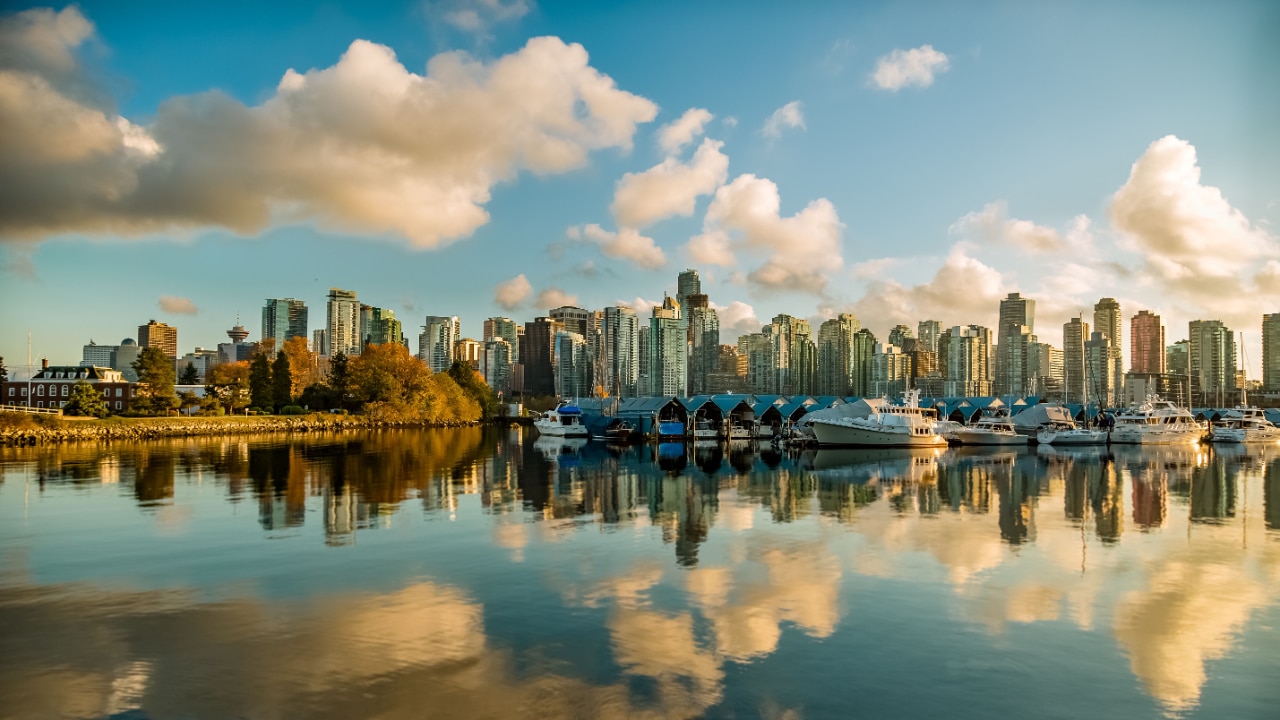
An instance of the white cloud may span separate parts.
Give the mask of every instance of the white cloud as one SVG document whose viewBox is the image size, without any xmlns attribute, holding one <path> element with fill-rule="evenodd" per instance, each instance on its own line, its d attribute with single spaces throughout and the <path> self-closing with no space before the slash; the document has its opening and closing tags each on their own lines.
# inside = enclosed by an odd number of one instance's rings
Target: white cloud
<svg viewBox="0 0 1280 720">
<path fill-rule="evenodd" d="M 576 296 L 568 293 L 559 288 L 553 287 L 548 287 L 538 294 L 535 303 L 539 309 L 544 308 L 548 310 L 563 306 L 577 306 L 578 300 Z"/>
<path fill-rule="evenodd" d="M 692 257 L 727 259 L 723 241 L 715 233 L 731 238 L 736 236 L 748 251 L 766 253 L 767 260 L 747 276 L 753 283 L 763 288 L 823 294 L 827 284 L 827 273 L 842 267 L 841 242 L 842 225 L 833 205 L 825 198 L 817 199 L 792 217 L 780 217 L 780 192 L 772 181 L 745 173 L 718 189 L 705 217 L 703 234 L 690 242 L 688 249 Z"/>
<path fill-rule="evenodd" d="M 662 301 L 649 300 L 638 296 L 630 300 L 616 300 L 614 305 L 632 309 L 640 320 L 643 327 L 647 325 L 648 319 L 651 315 L 653 307 L 658 307 L 662 305 Z"/>
<path fill-rule="evenodd" d="M 712 193 L 727 180 L 729 158 L 720 151 L 724 143 L 709 138 L 703 140 L 688 165 L 673 157 L 668 157 L 661 163 L 640 173 L 627 173 L 618 181 L 611 210 L 620 226 L 643 227 L 671 216 L 689 216 L 693 214 L 698 197 Z"/>
<path fill-rule="evenodd" d="M 1068 248 L 1068 242 L 1058 231 L 1032 222 L 1008 217 L 1007 203 L 1001 200 L 987 204 L 982 211 L 969 213 L 958 220 L 948 229 L 950 233 L 986 244 L 999 244 L 1010 245 L 1029 252 L 1057 252 Z M 1080 215 L 1074 222 L 1072 237 L 1074 243 L 1086 243 L 1088 238 L 1089 219 Z"/>
<path fill-rule="evenodd" d="M 687 245 L 687 249 L 690 256 L 696 263 L 704 265 L 717 265 L 727 267 L 731 267 L 736 264 L 736 259 L 732 251 L 730 238 L 727 233 L 718 228 L 702 233 L 692 238 Z"/>
<path fill-rule="evenodd" d="M 784 128 L 806 128 L 800 101 L 792 101 L 774 111 L 764 124 L 762 131 L 765 137 L 773 139 L 779 138 Z"/>
<path fill-rule="evenodd" d="M 850 271 L 854 279 L 865 280 L 873 280 L 882 279 L 890 268 L 902 262 L 901 258 L 885 257 L 863 261 L 855 264 Z"/>
<path fill-rule="evenodd" d="M 467 236 L 489 220 L 485 207 L 495 184 L 514 180 L 522 170 L 544 175 L 566 172 L 585 165 L 592 149 L 630 149 L 637 125 L 652 120 L 658 108 L 650 101 L 618 89 L 612 80 L 590 66 L 585 49 L 553 37 L 533 38 L 519 51 L 485 64 L 459 52 L 432 57 L 423 76 L 406 70 L 389 47 L 355 40 L 334 66 L 302 73 L 286 71 L 273 97 L 251 107 L 217 91 L 167 99 L 146 128 L 129 123 L 84 89 L 72 50 L 92 34 L 92 28 L 73 7 L 58 14 L 34 10 L 0 21 L 0 37 L 7 39 L 0 58 L 0 186 L 0 236 L 37 239 L 61 232 L 136 234 L 192 227 L 221 226 L 243 234 L 258 232 L 274 223 L 310 221 L 348 233 L 400 235 L 419 248 L 432 248 Z"/>
<path fill-rule="evenodd" d="M 717 313 L 722 333 L 726 333 L 726 342 L 736 341 L 737 336 L 759 332 L 763 325 L 752 306 L 742 301 L 732 301 L 726 307 L 713 302 L 711 306 Z"/>
<path fill-rule="evenodd" d="M 949 70 L 949 57 L 927 44 L 917 48 L 906 50 L 896 49 L 887 55 L 878 58 L 876 67 L 871 76 L 872 82 L 880 89 L 896 91 L 909 86 L 927 87 L 933 83 L 935 75 Z"/>
<path fill-rule="evenodd" d="M 485 36 L 492 25 L 522 18 L 530 11 L 532 3 L 525 0 L 511 0 L 507 2 L 500 0 L 437 0 L 428 4 L 428 14 L 460 30 L 478 35 Z"/>
<path fill-rule="evenodd" d="M 640 235 L 638 231 L 632 228 L 624 227 L 617 232 L 608 231 L 597 224 L 587 224 L 580 229 L 573 227 L 567 235 L 571 238 L 581 237 L 597 244 L 607 257 L 628 260 L 640 268 L 649 270 L 661 268 L 665 265 L 666 259 L 662 250 L 658 248 L 652 238 Z"/>
<path fill-rule="evenodd" d="M 733 116 L 727 116 L 722 119 L 722 123 L 725 127 L 730 128 L 735 128 L 738 124 L 738 119 Z"/>
<path fill-rule="evenodd" d="M 879 335 L 895 324 L 903 323 L 913 327 L 920 319 L 931 318 L 940 320 L 944 326 L 975 324 L 993 327 L 1000 301 L 1012 288 L 1000 272 L 970 255 L 972 247 L 966 243 L 957 243 L 936 273 L 927 282 L 907 287 L 888 277 L 872 283 L 863 297 L 853 305 L 853 312 L 866 324 L 877 324 L 872 330 Z"/>
<path fill-rule="evenodd" d="M 498 284 L 495 289 L 494 299 L 498 305 L 508 310 L 514 310 L 524 303 L 533 293 L 532 285 L 524 274 L 520 274 L 515 277 Z"/>
<path fill-rule="evenodd" d="M 690 108 L 678 119 L 661 127 L 658 132 L 658 143 L 661 150 L 668 156 L 678 155 L 686 145 L 691 143 L 704 132 L 704 126 L 713 119 L 714 115 L 704 108 Z"/>
<path fill-rule="evenodd" d="M 189 299 L 184 297 L 170 296 L 161 296 L 158 302 L 158 306 L 163 312 L 173 314 L 179 314 L 194 315 L 198 313 L 198 307 Z"/>
</svg>

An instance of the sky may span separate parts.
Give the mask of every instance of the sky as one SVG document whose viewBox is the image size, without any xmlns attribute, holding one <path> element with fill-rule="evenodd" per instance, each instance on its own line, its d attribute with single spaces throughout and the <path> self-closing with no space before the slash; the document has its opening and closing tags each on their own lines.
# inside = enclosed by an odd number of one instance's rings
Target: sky
<svg viewBox="0 0 1280 720">
<path fill-rule="evenodd" d="M 1280 6 L 1273 2 L 881 3 L 560 3 L 517 0 L 446 0 L 396 3 L 89 3 L 52 7 L 7 4 L 0 26 L 0 347 L 10 369 L 26 363 L 28 331 L 33 357 L 74 365 L 88 341 L 115 344 L 152 318 L 178 326 L 180 352 L 217 345 L 237 319 L 257 338 L 265 299 L 295 297 L 309 304 L 311 329 L 323 327 L 327 288 L 355 290 L 362 302 L 395 310 L 413 345 L 424 315 L 460 315 L 464 336 L 480 338 L 483 319 L 497 314 L 528 321 L 558 305 L 648 307 L 674 291 L 678 272 L 695 267 L 721 319 L 724 343 L 784 312 L 815 322 L 850 311 L 881 338 L 894 323 L 996 324 L 999 300 L 1011 291 L 1037 300 L 1036 335 L 1060 348 L 1063 323 L 1107 296 L 1119 299 L 1126 322 L 1140 309 L 1163 316 L 1169 342 L 1185 337 L 1190 319 L 1220 319 L 1244 335 L 1250 378 L 1259 377 L 1261 315 L 1280 310 Z"/>
</svg>

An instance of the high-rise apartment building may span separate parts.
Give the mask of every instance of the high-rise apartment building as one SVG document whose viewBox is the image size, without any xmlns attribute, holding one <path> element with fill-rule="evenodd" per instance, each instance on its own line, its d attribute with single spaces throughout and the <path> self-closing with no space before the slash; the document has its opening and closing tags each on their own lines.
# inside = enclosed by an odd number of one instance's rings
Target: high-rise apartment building
<svg viewBox="0 0 1280 720">
<path fill-rule="evenodd" d="M 1263 392 L 1280 393 L 1280 313 L 1264 314 L 1262 325 L 1262 375 L 1261 379 Z"/>
<path fill-rule="evenodd" d="M 554 349 L 554 341 L 556 334 L 564 329 L 562 324 L 549 317 L 539 317 L 525 324 L 525 332 L 520 342 L 520 362 L 523 367 L 523 385 L 525 394 L 533 396 L 545 395 L 550 396 L 555 394 L 555 379 L 553 367 Z"/>
<path fill-rule="evenodd" d="M 891 398 L 899 396 L 906 391 L 910 382 L 911 368 L 909 357 L 894 344 L 875 343 L 872 360 L 872 379 L 874 394 Z"/>
<path fill-rule="evenodd" d="M 1188 372 L 1190 376 L 1191 402 L 1200 406 L 1223 407 L 1236 403 L 1237 350 L 1233 332 L 1219 320 L 1196 320 L 1189 323 L 1188 353 Z"/>
<path fill-rule="evenodd" d="M 1086 383 L 1085 344 L 1090 338 L 1089 324 L 1078 317 L 1072 319 L 1063 326 L 1064 382 L 1064 403 L 1084 403 L 1086 399 Z"/>
<path fill-rule="evenodd" d="M 1094 331 L 1090 334 L 1090 339 L 1084 343 L 1085 385 L 1085 402 L 1094 404 L 1103 408 L 1113 406 L 1117 401 L 1114 357 L 1112 352 L 1111 339 L 1106 333 Z"/>
<path fill-rule="evenodd" d="M 1120 305 L 1114 298 L 1107 298 L 1103 297 L 1095 304 L 1093 331 L 1105 334 L 1111 342 L 1112 369 L 1109 375 L 1113 378 L 1112 401 L 1116 401 L 1121 390 L 1124 374 L 1124 360 L 1122 330 L 1122 317 Z"/>
<path fill-rule="evenodd" d="M 823 322 L 819 329 L 817 344 L 817 367 L 814 392 L 819 395 L 829 395 L 842 396 L 853 394 L 853 374 L 854 338 L 862 326 L 853 314 L 841 314 L 836 317 Z"/>
<path fill-rule="evenodd" d="M 688 379 L 690 395 L 708 394 L 714 391 L 710 383 L 710 377 L 718 368 L 720 345 L 720 330 L 718 314 L 710 306 L 706 295 L 695 293 L 687 296 L 689 358 Z"/>
<path fill-rule="evenodd" d="M 1161 374 L 1167 371 L 1165 329 L 1159 316 L 1147 310 L 1143 310 L 1131 317 L 1131 356 L 1130 363 L 1132 373 Z"/>
<path fill-rule="evenodd" d="M 510 360 L 514 364 L 519 360 L 519 339 L 523 332 L 523 326 L 506 317 L 491 317 L 483 321 L 483 340 L 487 341 L 499 338 L 506 340 L 511 350 Z"/>
<path fill-rule="evenodd" d="M 687 326 L 681 313 L 681 306 L 672 298 L 666 297 L 662 306 L 653 308 L 649 326 L 648 352 L 649 356 L 648 369 L 651 396 L 673 396 L 682 395 L 687 387 Z"/>
<path fill-rule="evenodd" d="M 585 339 L 593 335 L 592 318 L 592 313 L 582 308 L 574 306 L 563 306 L 550 310 L 549 317 L 561 323 L 565 331 L 576 333 Z"/>
<path fill-rule="evenodd" d="M 360 304 L 355 291 L 349 291 L 331 287 L 327 299 L 327 323 L 321 355 L 331 357 L 340 353 L 350 356 L 359 354 L 363 345 L 360 333 Z"/>
<path fill-rule="evenodd" d="M 763 332 L 739 336 L 738 345 L 739 353 L 745 367 L 746 384 L 752 393 L 770 394 L 775 375 L 773 368 L 773 349 L 770 335 Z"/>
<path fill-rule="evenodd" d="M 920 349 L 926 351 L 936 353 L 938 350 L 938 340 L 942 330 L 940 321 L 934 320 L 926 320 L 918 322 L 917 337 L 920 343 Z"/>
<path fill-rule="evenodd" d="M 906 345 L 905 341 L 909 339 L 914 339 L 912 329 L 906 325 L 899 324 L 894 326 L 890 331 L 888 337 L 888 343 L 902 350 Z"/>
<path fill-rule="evenodd" d="M 303 301 L 290 298 L 267 299 L 262 310 L 262 329 L 261 336 L 262 340 L 273 339 L 275 348 L 280 349 L 288 339 L 298 337 L 306 339 L 308 331 L 308 309 Z"/>
<path fill-rule="evenodd" d="M 991 353 L 991 330 L 983 326 L 970 325 L 966 326 L 954 326 L 940 335 L 938 354 L 940 361 L 945 357 L 946 364 L 944 387 L 947 396 L 990 396 L 993 389 Z"/>
<path fill-rule="evenodd" d="M 1044 399 L 1061 399 L 1063 390 L 1063 370 L 1064 358 L 1063 351 L 1047 343 L 1035 342 L 1029 345 L 1028 352 L 1031 377 L 1029 392 Z"/>
<path fill-rule="evenodd" d="M 556 333 L 553 345 L 553 368 L 556 396 L 563 398 L 591 397 L 591 361 L 586 340 L 580 333 L 563 330 Z"/>
<path fill-rule="evenodd" d="M 513 363 L 513 356 L 511 344 L 504 337 L 493 337 L 487 339 L 483 342 L 480 365 L 479 369 L 488 385 L 497 393 L 507 393 L 510 389 L 510 381 Z"/>
<path fill-rule="evenodd" d="M 853 336 L 851 360 L 851 395 L 858 397 L 871 397 L 874 393 L 874 386 L 873 361 L 875 348 L 877 341 L 873 333 L 868 328 L 860 328 Z"/>
<path fill-rule="evenodd" d="M 601 320 L 600 343 L 601 358 L 597 364 L 601 371 L 596 381 L 606 397 L 634 397 L 637 393 L 637 381 L 640 371 L 639 336 L 641 331 L 639 319 L 634 311 L 627 307 L 615 306 L 604 309 Z"/>
<path fill-rule="evenodd" d="M 360 305 L 360 334 L 362 345 L 369 344 L 377 345 L 388 344 L 405 344 L 402 323 L 395 316 L 394 311 L 369 305 Z"/>
<path fill-rule="evenodd" d="M 1019 293 L 1011 293 L 1000 303 L 995 372 L 995 393 L 1000 394 L 1025 395 L 1029 384 L 1027 354 L 1030 338 L 1034 333 L 1035 300 L 1023 298 Z"/>
<path fill-rule="evenodd" d="M 153 319 L 149 323 L 138 327 L 138 344 L 140 348 L 156 347 L 172 359 L 176 359 L 178 355 L 177 328 Z"/>
<path fill-rule="evenodd" d="M 458 336 L 460 324 L 457 316 L 425 316 L 422 331 L 419 336 L 419 346 L 418 357 L 434 372 L 443 372 L 448 370 L 454 360 L 456 347 L 461 338 Z"/>
<path fill-rule="evenodd" d="M 91 339 L 89 344 L 83 346 L 82 355 L 81 367 L 104 367 L 108 368 L 112 367 L 113 359 L 118 346 L 112 345 L 98 345 Z"/>
<path fill-rule="evenodd" d="M 463 338 L 456 343 L 454 349 L 454 360 L 462 362 L 474 369 L 479 370 L 481 361 L 482 349 L 482 343 L 471 338 Z"/>
<path fill-rule="evenodd" d="M 774 317 L 769 325 L 763 328 L 771 343 L 771 378 L 763 392 L 791 396 L 811 393 L 816 367 L 817 353 L 808 321 L 783 314 Z"/>
</svg>

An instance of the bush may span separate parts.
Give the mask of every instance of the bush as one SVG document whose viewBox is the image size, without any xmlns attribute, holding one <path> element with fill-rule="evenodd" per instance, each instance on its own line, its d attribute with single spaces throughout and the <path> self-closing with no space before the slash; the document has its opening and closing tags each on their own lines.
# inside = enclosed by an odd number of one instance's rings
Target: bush
<svg viewBox="0 0 1280 720">
<path fill-rule="evenodd" d="M 282 407 L 279 413 L 281 415 L 302 415 L 307 414 L 307 410 L 298 405 L 287 405 Z"/>
</svg>

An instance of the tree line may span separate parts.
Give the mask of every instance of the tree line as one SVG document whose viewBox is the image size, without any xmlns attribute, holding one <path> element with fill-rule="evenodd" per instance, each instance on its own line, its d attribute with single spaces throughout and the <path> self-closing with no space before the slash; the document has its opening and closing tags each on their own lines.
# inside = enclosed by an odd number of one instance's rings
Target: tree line
<svg viewBox="0 0 1280 720">
<path fill-rule="evenodd" d="M 204 414 L 301 414 L 312 411 L 358 412 L 381 420 L 441 424 L 469 423 L 492 417 L 497 413 L 498 399 L 480 375 L 465 362 L 455 361 L 447 372 L 435 373 L 400 344 L 366 345 L 358 356 L 338 354 L 330 359 L 328 377 L 321 377 L 318 360 L 303 338 L 290 338 L 277 351 L 270 341 L 261 343 L 252 359 L 215 365 L 207 369 L 204 398 L 191 391 L 176 392 L 175 381 L 188 385 L 198 382 L 198 371 L 190 363 L 177 378 L 173 361 L 158 348 L 144 348 L 133 365 L 140 381 L 130 407 L 131 414 L 165 415 L 176 409 Z M 79 382 L 69 398 L 63 413 L 102 417 L 108 413 L 105 401 L 89 383 Z"/>
</svg>

